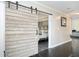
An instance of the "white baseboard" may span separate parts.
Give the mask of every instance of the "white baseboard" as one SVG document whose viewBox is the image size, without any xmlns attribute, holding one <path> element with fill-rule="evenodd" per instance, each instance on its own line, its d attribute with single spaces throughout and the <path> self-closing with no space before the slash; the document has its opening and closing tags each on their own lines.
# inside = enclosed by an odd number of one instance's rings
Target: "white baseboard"
<svg viewBox="0 0 79 59">
<path fill-rule="evenodd" d="M 71 41 L 73 40 L 67 40 L 69 41 L 62 42 L 57 44 L 50 47 L 48 48 L 54 48 L 58 46 L 62 45 Z"/>
</svg>

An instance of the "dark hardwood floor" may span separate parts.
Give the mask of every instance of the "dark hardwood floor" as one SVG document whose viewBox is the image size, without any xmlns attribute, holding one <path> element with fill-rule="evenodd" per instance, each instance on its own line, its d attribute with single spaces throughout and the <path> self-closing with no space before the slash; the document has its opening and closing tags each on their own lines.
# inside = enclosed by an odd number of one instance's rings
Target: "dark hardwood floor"
<svg viewBox="0 0 79 59">
<path fill-rule="evenodd" d="M 62 45 L 58 46 L 54 48 L 46 49 L 42 51 L 35 55 L 31 56 L 32 57 L 79 57 L 79 38 L 72 38 L 72 41 Z"/>
<path fill-rule="evenodd" d="M 33 57 L 67 57 L 71 55 L 72 51 L 72 45 L 71 47 L 72 42 L 69 42 L 65 44 L 54 48 L 46 49 L 42 51 L 37 54 L 32 56 Z"/>
<path fill-rule="evenodd" d="M 77 36 L 76 38 L 72 38 L 72 49 L 73 47 L 72 52 L 72 57 L 79 57 L 79 38 Z"/>
</svg>

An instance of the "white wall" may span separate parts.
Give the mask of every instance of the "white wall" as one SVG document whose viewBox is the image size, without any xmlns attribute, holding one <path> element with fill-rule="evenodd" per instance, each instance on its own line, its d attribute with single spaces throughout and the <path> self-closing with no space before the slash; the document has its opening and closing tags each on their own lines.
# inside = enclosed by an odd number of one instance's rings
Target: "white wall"
<svg viewBox="0 0 79 59">
<path fill-rule="evenodd" d="M 5 4 L 2 2 L 0 2 L 0 57 L 3 57 L 4 56 L 5 44 Z"/>
<path fill-rule="evenodd" d="M 71 18 L 70 20 L 67 16 L 67 27 L 61 27 L 61 16 L 64 16 L 62 15 L 57 16 L 53 15 L 55 16 L 48 16 L 52 18 L 50 19 L 49 17 L 50 22 L 49 20 L 49 40 L 50 38 L 49 43 L 49 48 L 52 48 L 57 46 L 68 42 L 71 41 L 70 35 L 71 33 Z M 65 15 L 65 17 L 66 17 L 66 16 Z"/>
<path fill-rule="evenodd" d="M 43 11 L 48 12 L 54 15 L 50 16 L 51 18 L 51 20 L 49 20 L 49 37 L 50 35 L 49 40 L 49 48 L 51 48 L 57 46 L 61 44 L 63 44 L 67 42 L 71 41 L 70 35 L 71 33 L 71 18 L 64 13 L 60 11 L 54 9 L 46 6 L 46 5 L 33 1 L 31 2 L 32 1 L 28 2 L 20 2 L 18 3 L 31 7 L 29 6 L 33 6 L 33 8 L 37 7 L 38 9 Z M 67 27 L 61 27 L 60 17 L 63 16 L 67 17 Z"/>
</svg>

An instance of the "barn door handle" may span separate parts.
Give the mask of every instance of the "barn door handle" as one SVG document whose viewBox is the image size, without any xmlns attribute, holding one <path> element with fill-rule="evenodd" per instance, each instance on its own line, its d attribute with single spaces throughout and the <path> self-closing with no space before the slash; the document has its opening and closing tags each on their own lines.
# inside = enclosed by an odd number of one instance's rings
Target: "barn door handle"
<svg viewBox="0 0 79 59">
<path fill-rule="evenodd" d="M 37 29 L 36 31 L 36 35 L 38 35 L 39 34 Z"/>
</svg>

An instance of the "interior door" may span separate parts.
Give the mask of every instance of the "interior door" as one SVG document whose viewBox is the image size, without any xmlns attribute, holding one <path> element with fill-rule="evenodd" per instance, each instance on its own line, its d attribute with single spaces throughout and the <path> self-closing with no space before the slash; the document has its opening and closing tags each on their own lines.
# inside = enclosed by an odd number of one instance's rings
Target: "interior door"
<svg viewBox="0 0 79 59">
<path fill-rule="evenodd" d="M 38 15 L 37 17 L 36 13 L 30 13 L 30 10 L 26 10 L 25 8 L 21 7 L 19 7 L 17 11 L 17 9 L 13 9 L 15 8 L 12 6 L 13 8 L 6 8 L 6 14 L 5 29 L 5 43 L 6 47 L 5 45 L 6 56 L 9 57 L 10 56 L 11 57 L 15 56 L 13 57 L 22 57 L 20 56 L 24 57 L 23 56 L 25 57 L 33 55 L 37 53 L 38 53 L 38 35 L 36 35 L 36 31 L 38 30 Z"/>
</svg>

